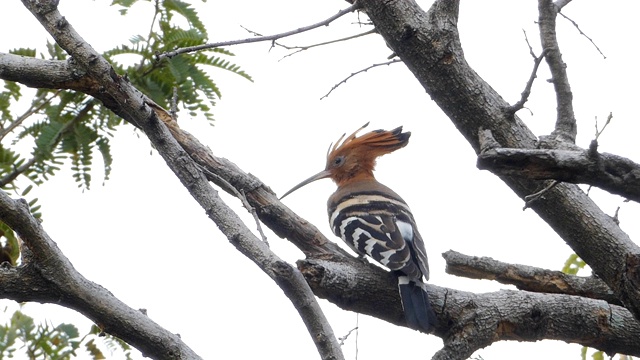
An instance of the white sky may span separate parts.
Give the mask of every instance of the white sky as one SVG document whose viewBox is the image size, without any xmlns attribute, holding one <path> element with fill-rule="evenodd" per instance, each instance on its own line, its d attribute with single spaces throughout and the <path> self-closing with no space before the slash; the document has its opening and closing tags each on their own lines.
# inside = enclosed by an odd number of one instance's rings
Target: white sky
<svg viewBox="0 0 640 360">
<path fill-rule="evenodd" d="M 450 249 L 468 254 L 559 270 L 571 251 L 557 235 L 531 211 L 521 211 L 523 203 L 492 174 L 475 169 L 475 153 L 402 64 L 375 69 L 349 80 L 324 100 L 318 100 L 348 74 L 384 60 L 390 53 L 379 36 L 371 35 L 366 38 L 311 50 L 280 60 L 287 52 L 264 43 L 231 47 L 235 62 L 254 77 L 255 83 L 218 71 L 213 74 L 224 95 L 214 110 L 217 121 L 213 128 L 201 119 L 190 119 L 184 111 L 178 121 L 220 156 L 231 159 L 244 170 L 255 175 L 279 194 L 323 168 L 327 146 L 345 132 L 350 132 L 369 120 L 371 129 L 403 126 L 412 133 L 410 146 L 379 160 L 377 178 L 401 194 L 410 204 L 427 244 L 433 283 L 476 293 L 510 288 L 492 282 L 462 279 L 444 273 L 445 264 L 440 254 Z M 236 251 L 196 204 L 145 139 L 129 126 L 121 128 L 113 142 L 114 167 L 111 179 L 102 187 L 98 160 L 91 191 L 80 192 L 68 174 L 62 174 L 33 192 L 41 199 L 45 228 L 78 270 L 134 308 L 146 308 L 150 317 L 166 328 L 181 335 L 185 342 L 204 358 L 246 358 L 315 359 L 318 355 L 299 317 L 281 290 L 251 262 Z M 600 149 L 639 160 L 637 117 L 638 49 L 630 41 L 636 33 L 637 1 L 623 1 L 604 7 L 601 2 L 582 0 L 571 3 L 564 10 L 590 36 L 607 56 L 606 60 L 567 20 L 559 19 L 559 39 L 572 86 L 579 129 L 578 144 L 586 147 L 594 135 L 594 117 L 603 123 L 610 111 L 615 119 L 600 139 Z M 462 1 L 459 26 L 467 60 L 510 103 L 519 99 L 533 63 L 521 30 L 525 29 L 535 50 L 541 52 L 537 32 L 537 1 Z M 255 1 L 211 1 L 199 6 L 213 42 L 250 37 L 239 25 L 264 34 L 286 31 L 325 19 L 348 5 L 343 2 Z M 151 15 L 148 3 L 137 5 L 131 15 L 123 18 L 104 0 L 89 2 L 62 0 L 60 10 L 85 39 L 100 52 L 126 42 L 130 36 L 147 33 Z M 358 359 L 373 359 L 413 357 L 428 358 L 441 347 L 441 340 L 364 316 L 359 317 Z M 17 0 L 3 3 L 0 22 L 1 36 L 0 52 L 17 47 L 37 47 L 42 52 L 48 35 Z M 501 342 L 475 353 L 485 359 L 579 358 L 580 346 L 548 341 L 540 343 Z M 546 66 L 543 62 L 527 110 L 518 113 L 537 135 L 548 134 L 554 127 L 556 106 Z M 328 179 L 303 188 L 287 198 L 285 203 L 333 239 L 327 224 L 325 202 L 335 187 Z M 611 216 L 619 205 L 621 226 L 633 239 L 640 230 L 633 220 L 638 217 L 639 206 L 594 189 L 591 194 Z M 283 42 L 292 45 L 304 45 L 361 32 L 354 13 L 327 27 Z M 57 321 L 71 321 L 87 329 L 90 322 L 61 307 L 28 304 L 25 312 Z M 343 335 L 356 325 L 356 315 L 320 301 L 337 335 Z M 295 247 L 267 232 L 272 249 L 291 264 L 303 256 Z M 352 336 L 344 346 L 345 357 L 354 360 L 356 347 Z M 253 221 L 233 198 L 225 196 L 253 228 Z"/>
</svg>

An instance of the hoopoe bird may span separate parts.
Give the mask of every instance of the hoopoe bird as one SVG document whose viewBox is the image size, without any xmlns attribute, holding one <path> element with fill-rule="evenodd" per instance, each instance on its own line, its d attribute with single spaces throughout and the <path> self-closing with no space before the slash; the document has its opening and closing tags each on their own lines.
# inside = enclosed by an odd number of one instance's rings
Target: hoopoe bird
<svg viewBox="0 0 640 360">
<path fill-rule="evenodd" d="M 338 188 L 328 200 L 328 211 L 330 226 L 335 235 L 342 238 L 359 256 L 369 256 L 392 271 L 398 278 L 398 287 L 407 324 L 411 328 L 429 333 L 434 330 L 436 323 L 436 315 L 430 305 L 425 285 L 421 279 L 429 280 L 429 272 L 427 256 L 423 240 L 419 233 L 413 216 L 406 202 L 391 189 L 377 181 L 373 174 L 376 158 L 394 151 L 407 145 L 411 132 L 402 132 L 402 126 L 390 131 L 378 130 L 356 137 L 357 133 L 368 125 L 368 123 L 343 140 L 344 135 L 328 150 L 326 169 L 297 185 L 283 195 L 281 199 L 300 188 L 319 179 L 330 178 L 337 184 Z"/>
</svg>

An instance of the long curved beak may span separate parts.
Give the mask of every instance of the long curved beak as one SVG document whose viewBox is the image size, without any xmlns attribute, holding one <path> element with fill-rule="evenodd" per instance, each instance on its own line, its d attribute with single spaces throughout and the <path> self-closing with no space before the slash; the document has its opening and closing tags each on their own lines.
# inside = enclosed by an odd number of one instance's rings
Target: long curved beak
<svg viewBox="0 0 640 360">
<path fill-rule="evenodd" d="M 303 181 L 297 185 L 295 186 L 283 195 L 280 199 L 281 200 L 285 197 L 291 193 L 308 184 L 317 180 L 319 180 L 325 178 L 330 177 L 331 173 L 327 170 L 324 170 Z"/>
</svg>

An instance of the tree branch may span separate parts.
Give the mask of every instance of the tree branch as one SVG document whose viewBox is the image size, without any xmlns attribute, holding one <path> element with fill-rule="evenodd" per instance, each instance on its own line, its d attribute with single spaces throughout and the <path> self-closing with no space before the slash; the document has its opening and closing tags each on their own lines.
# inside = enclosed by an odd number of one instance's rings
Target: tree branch
<svg viewBox="0 0 640 360">
<path fill-rule="evenodd" d="M 606 57 L 600 49 L 591 38 L 582 31 L 576 22 L 558 10 L 558 14 L 559 14 L 574 25 L 574 26 L 579 32 L 582 35 L 591 42 L 591 43 L 602 56 L 604 60 Z M 558 2 L 556 2 L 556 6 L 558 6 Z"/>
<path fill-rule="evenodd" d="M 346 83 L 348 80 L 357 75 L 366 72 L 371 69 L 377 67 L 388 65 L 390 65 L 394 63 L 401 62 L 401 60 L 399 59 L 393 59 L 382 63 L 376 63 L 365 68 L 355 72 L 351 74 L 341 81 L 335 85 L 323 96 L 319 99 L 321 100 L 328 97 L 333 91 L 341 85 Z"/>
<path fill-rule="evenodd" d="M 477 153 L 481 151 L 478 135 L 483 130 L 490 130 L 500 146 L 508 148 L 537 148 L 537 138 L 517 116 L 509 117 L 504 110 L 510 105 L 470 67 L 465 59 L 457 28 L 459 1 L 441 0 L 435 1 L 429 11 L 425 12 L 413 1 L 393 2 L 381 2 L 373 0 L 360 0 L 359 2 L 387 43 L 403 61 L 430 96 L 451 120 Z M 531 204 L 531 208 L 556 231 L 561 238 L 584 260 L 636 317 L 640 320 L 640 279 L 629 264 L 636 263 L 640 255 L 640 247 L 576 185 L 561 183 L 548 192 L 544 198 Z M 535 192 L 541 187 L 539 181 L 505 176 L 499 176 L 520 198 Z M 554 48 L 544 44 L 543 48 Z"/>
<path fill-rule="evenodd" d="M 177 49 L 172 51 L 155 56 L 157 61 L 176 56 L 180 54 L 192 52 L 219 47 L 241 44 L 269 41 L 274 41 L 282 38 L 301 33 L 323 26 L 328 26 L 330 23 L 339 18 L 358 9 L 359 5 L 356 3 L 332 16 L 320 22 L 293 30 L 273 35 L 254 37 L 245 39 L 219 42 Z"/>
<path fill-rule="evenodd" d="M 76 310 L 95 322 L 102 330 L 126 341 L 147 356 L 154 358 L 200 359 L 178 336 L 158 325 L 141 312 L 127 306 L 102 287 L 88 280 L 75 270 L 72 265 L 44 230 L 38 220 L 31 216 L 27 203 L 20 200 L 13 200 L 4 192 L 0 190 L 0 219 L 20 235 L 30 254 L 25 264 L 19 267 L 0 270 L 0 278 L 3 285 L 1 290 L 2 296 L 19 302 L 31 301 L 53 303 Z"/>
<path fill-rule="evenodd" d="M 141 128 L 174 173 L 234 246 L 254 262 L 279 285 L 298 311 L 306 325 L 322 359 L 343 359 L 339 345 L 311 290 L 299 271 L 280 259 L 244 225 L 238 216 L 223 202 L 193 161 L 168 130 L 185 137 L 190 135 L 182 132 L 167 111 L 148 99 L 121 76 L 117 75 L 111 65 L 83 40 L 56 8 L 57 2 L 23 0 L 24 5 L 29 9 L 60 46 L 67 51 L 86 72 L 87 76 L 100 85 L 100 91 L 95 94 L 109 107 L 126 120 Z M 116 335 L 128 342 L 132 339 L 128 336 L 120 336 Z M 153 339 L 147 338 L 147 343 L 153 343 Z M 177 356 L 173 358 L 190 358 Z"/>
<path fill-rule="evenodd" d="M 529 44 L 530 52 L 534 61 L 534 65 L 530 76 L 521 95 L 521 99 L 517 102 L 509 107 L 507 110 L 509 113 L 514 114 L 523 108 L 525 103 L 528 101 L 534 81 L 537 77 L 537 71 L 541 62 L 545 57 L 547 50 L 543 50 L 539 56 L 535 56 L 532 49 Z M 527 38 L 525 32 L 525 38 L 528 45 L 529 43 Z"/>
<path fill-rule="evenodd" d="M 483 170 L 488 170 L 498 175 L 522 177 L 535 180 L 547 180 L 552 179 L 564 182 L 592 185 L 614 194 L 622 196 L 633 201 L 640 202 L 640 165 L 626 158 L 607 153 L 596 153 L 595 157 L 589 150 L 577 151 L 563 150 L 502 148 L 495 148 L 478 154 L 477 167 Z"/>
<path fill-rule="evenodd" d="M 79 67 L 71 60 L 46 60 L 4 53 L 0 53 L 0 79 L 18 82 L 29 87 L 38 88 L 63 89 L 81 89 L 86 93 L 97 92 L 99 85 L 90 78 L 85 76 L 85 71 Z"/>
<path fill-rule="evenodd" d="M 476 279 L 495 280 L 502 284 L 515 285 L 518 289 L 532 292 L 565 294 L 603 300 L 616 305 L 622 305 L 607 285 L 598 278 L 593 276 L 583 277 L 566 274 L 560 271 L 554 271 L 525 265 L 504 263 L 488 257 L 469 256 L 451 250 L 442 254 L 446 262 L 446 273 Z"/>
<path fill-rule="evenodd" d="M 429 298 L 438 317 L 438 324 L 434 334 L 444 339 L 444 346 L 432 359 L 467 359 L 473 352 L 494 342 L 503 340 L 534 341 L 552 339 L 581 344 L 611 353 L 621 353 L 637 356 L 640 352 L 636 342 L 640 332 L 640 325 L 625 308 L 609 304 L 604 301 L 559 294 L 543 294 L 509 290 L 480 294 L 444 288 L 428 284 Z M 350 258 L 341 259 L 337 257 L 332 260 L 309 259 L 299 261 L 298 265 L 317 295 L 345 309 L 373 316 L 398 325 L 405 325 L 395 281 L 392 275 L 379 267 Z"/>
<path fill-rule="evenodd" d="M 558 9 L 551 0 L 539 0 L 539 24 L 542 48 L 547 50 L 545 57 L 552 75 L 551 81 L 555 89 L 557 105 L 557 118 L 555 128 L 552 135 L 560 140 L 575 143 L 577 131 L 576 121 L 573 109 L 573 97 L 566 70 L 566 65 L 563 61 L 556 35 L 556 20 Z"/>
</svg>

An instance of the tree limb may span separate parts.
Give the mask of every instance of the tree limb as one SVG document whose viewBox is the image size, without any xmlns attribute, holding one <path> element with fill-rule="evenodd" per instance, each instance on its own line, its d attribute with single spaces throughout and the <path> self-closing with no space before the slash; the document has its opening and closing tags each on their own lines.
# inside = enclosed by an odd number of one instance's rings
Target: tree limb
<svg viewBox="0 0 640 360">
<path fill-rule="evenodd" d="M 517 116 L 508 117 L 504 110 L 510 105 L 470 67 L 465 60 L 457 28 L 459 1 L 449 0 L 437 0 L 426 13 L 413 1 L 390 1 L 360 0 L 359 2 L 387 43 L 403 61 L 432 98 L 451 120 L 478 154 L 480 150 L 478 134 L 485 130 L 490 130 L 500 146 L 510 148 L 537 148 L 537 138 Z M 531 204 L 531 208 L 556 231 L 559 235 L 594 271 L 635 316 L 640 320 L 640 280 L 632 265 L 640 258 L 640 247 L 631 241 L 628 235 L 576 185 L 561 183 L 548 192 L 544 198 Z M 499 176 L 521 198 L 542 188 L 539 181 L 517 177 Z"/>
<path fill-rule="evenodd" d="M 44 230 L 38 220 L 31 216 L 27 203 L 21 200 L 13 200 L 4 192 L 0 190 L 0 219 L 19 234 L 29 250 L 28 262 L 16 268 L 1 268 L 0 279 L 3 285 L 0 294 L 4 297 L 20 302 L 28 301 L 53 303 L 76 310 L 95 322 L 102 330 L 126 341 L 147 356 L 154 358 L 195 359 L 200 358 L 176 335 L 158 325 L 141 312 L 127 306 L 102 287 L 88 280 L 75 270 L 72 265 Z"/>
<path fill-rule="evenodd" d="M 46 60 L 4 53 L 0 53 L 0 79 L 18 82 L 29 87 L 38 88 L 63 89 L 83 89 L 82 91 L 86 93 L 97 92 L 99 85 L 89 77 L 85 76 L 85 71 L 79 67 L 71 60 Z"/>
<path fill-rule="evenodd" d="M 438 317 L 438 324 L 434 334 L 444 339 L 444 346 L 432 359 L 467 359 L 475 351 L 500 340 L 535 341 L 546 339 L 554 339 L 588 346 L 610 353 L 623 353 L 635 356 L 640 353 L 636 340 L 640 333 L 640 325 L 629 311 L 622 307 L 609 304 L 604 301 L 559 294 L 547 294 L 508 290 L 479 294 L 444 288 L 429 284 L 428 288 L 430 301 Z M 311 259 L 298 261 L 298 265 L 317 295 L 345 309 L 370 315 L 400 325 L 405 325 L 395 281 L 392 275 L 379 267 L 356 260 L 336 258 L 332 260 Z"/>
<path fill-rule="evenodd" d="M 573 97 L 566 70 L 566 65 L 563 61 L 556 35 L 556 21 L 558 9 L 552 0 L 539 0 L 538 4 L 539 14 L 539 19 L 538 21 L 540 32 L 542 47 L 547 51 L 545 57 L 552 75 L 551 81 L 555 89 L 557 106 L 557 117 L 555 129 L 551 135 L 557 138 L 561 141 L 565 141 L 575 143 L 577 131 L 576 121 L 573 109 Z"/>
<path fill-rule="evenodd" d="M 349 7 L 340 11 L 336 14 L 320 22 L 293 30 L 277 34 L 266 36 L 261 36 L 238 40 L 218 42 L 184 48 L 180 48 L 175 50 L 158 55 L 155 59 L 158 61 L 176 56 L 180 54 L 192 52 L 219 47 L 241 44 L 269 41 L 274 41 L 286 37 L 308 31 L 322 26 L 326 26 L 335 20 L 360 8 L 356 2 Z"/>
<path fill-rule="evenodd" d="M 23 0 L 24 5 L 28 8 L 61 47 L 67 51 L 86 72 L 87 76 L 100 85 L 100 91 L 95 94 L 109 107 L 126 120 L 141 128 L 149 138 L 167 164 L 232 244 L 255 263 L 279 285 L 298 311 L 306 325 L 322 359 L 343 359 L 339 345 L 311 290 L 299 271 L 280 259 L 242 223 L 240 219 L 220 198 L 191 158 L 177 142 L 168 129 L 179 133 L 179 128 L 168 112 L 147 98 L 122 77 L 116 74 L 111 65 L 80 37 L 56 8 L 57 2 Z M 118 336 L 128 342 L 132 339 L 128 336 Z M 110 329 L 117 335 L 118 329 Z M 147 342 L 151 344 L 153 340 L 149 338 Z M 133 341 L 132 345 L 136 346 L 137 342 Z"/>
<path fill-rule="evenodd" d="M 518 289 L 533 292 L 565 294 L 603 300 L 613 304 L 622 306 L 609 287 L 597 277 L 583 277 L 566 274 L 560 271 L 554 271 L 525 265 L 504 263 L 488 257 L 469 256 L 451 250 L 442 254 L 447 263 L 446 272 L 453 275 L 477 279 L 495 280 L 502 284 L 515 285 Z"/>
<path fill-rule="evenodd" d="M 523 177 L 536 180 L 544 180 L 553 179 L 564 182 L 592 185 L 614 194 L 622 196 L 633 201 L 640 202 L 640 165 L 626 158 L 607 153 L 596 153 L 594 157 L 589 150 L 578 151 L 562 150 L 503 148 L 495 148 L 478 154 L 477 165 L 479 169 L 488 170 L 497 175 Z"/>
</svg>

